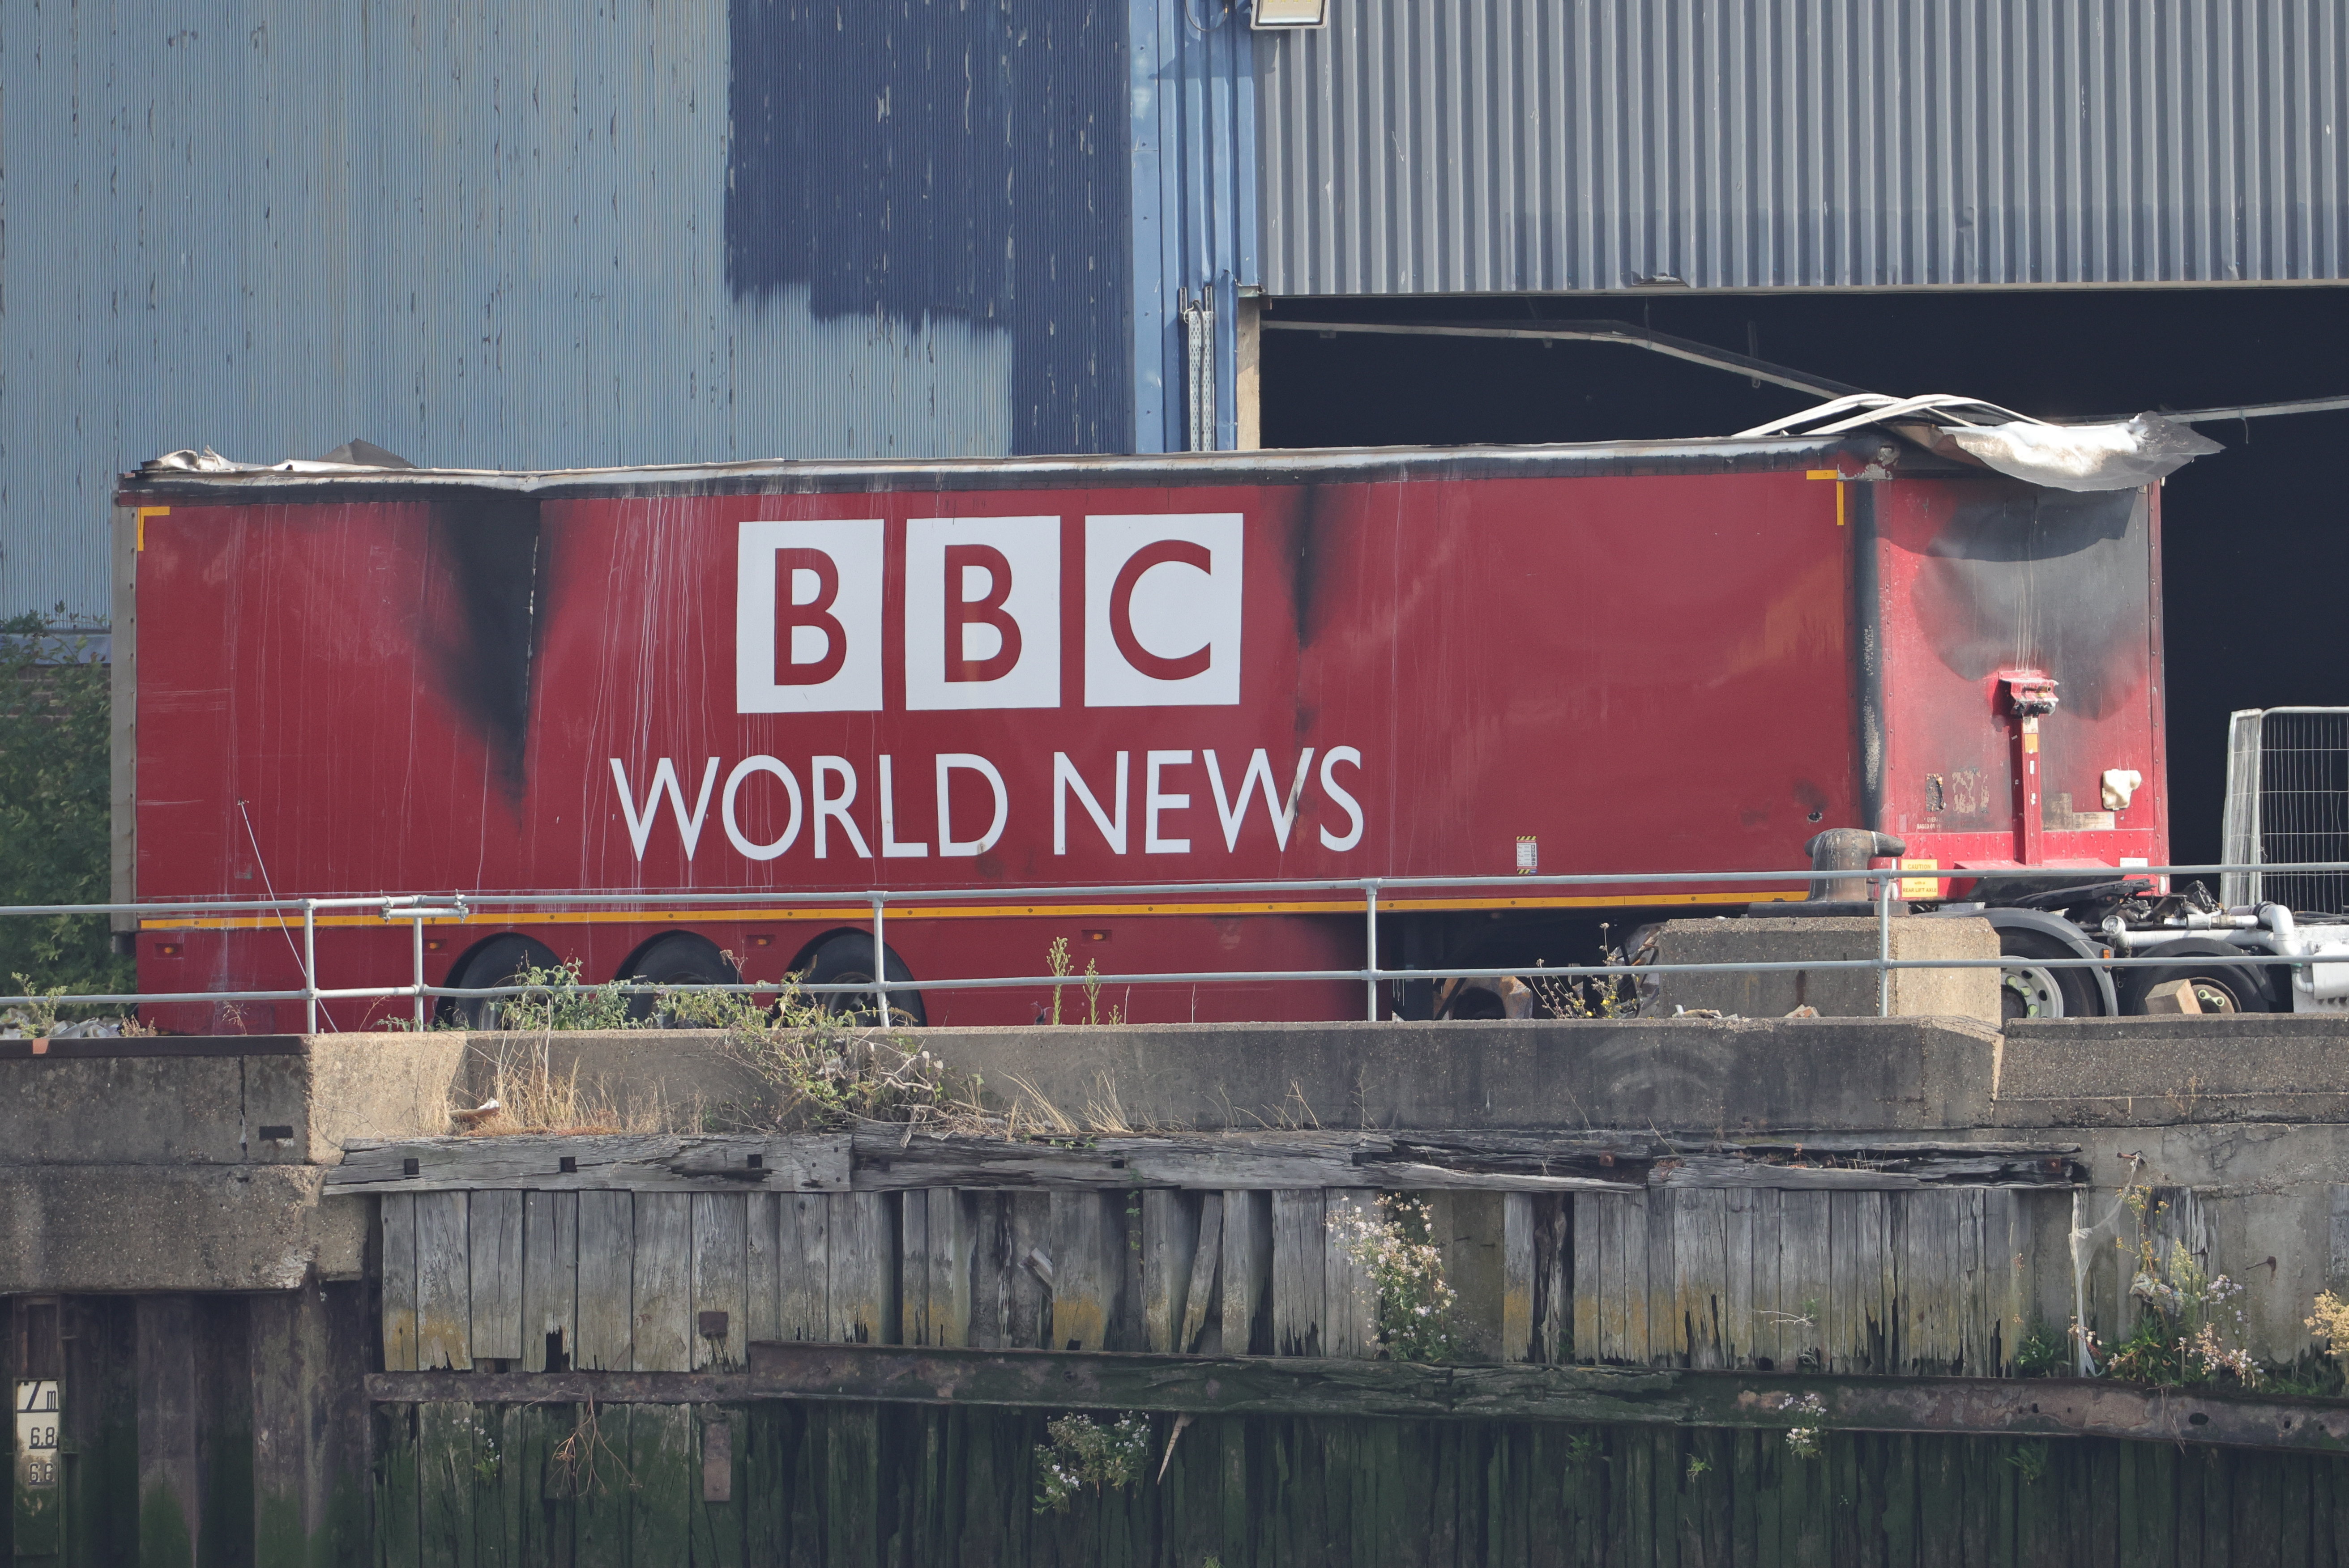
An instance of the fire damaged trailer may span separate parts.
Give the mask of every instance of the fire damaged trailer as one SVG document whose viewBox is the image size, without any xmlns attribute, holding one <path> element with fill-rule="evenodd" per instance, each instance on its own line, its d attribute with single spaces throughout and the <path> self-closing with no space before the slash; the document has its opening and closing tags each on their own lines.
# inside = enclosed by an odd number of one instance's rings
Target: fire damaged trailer
<svg viewBox="0 0 2349 1568">
<path fill-rule="evenodd" d="M 118 897 L 145 900 L 433 892 L 572 898 L 429 923 L 424 965 L 433 985 L 499 985 L 523 965 L 576 962 L 584 979 L 838 981 L 873 973 L 869 892 L 950 894 L 889 909 L 882 962 L 903 1006 L 928 1023 L 1030 1023 L 1051 999 L 1038 988 L 948 989 L 949 979 L 1042 974 L 1056 939 L 1107 974 L 1358 970 L 1366 929 L 1358 890 L 1228 891 L 1237 882 L 1787 870 L 1824 830 L 1860 828 L 1896 839 L 1909 899 L 1964 899 L 1984 869 L 2045 868 L 2008 900 L 2166 861 L 2158 484 L 2082 492 L 2037 487 L 1874 425 L 1836 434 L 1550 448 L 1201 453 L 1160 458 L 751 464 L 525 474 L 166 459 L 124 479 L 117 500 Z M 1588 962 L 1609 924 L 1781 897 L 1733 882 L 1397 889 L 1380 904 L 1381 963 L 1411 967 Z M 147 993 L 299 987 L 300 944 L 282 915 L 149 915 L 127 931 Z M 1361 982 L 1236 979 L 1120 986 L 1100 1004 L 1133 1020 L 1359 1017 Z M 402 984 L 409 927 L 349 910 L 316 919 L 322 985 Z M 2095 939 L 2044 909 L 2002 916 L 2021 953 L 2098 954 Z M 2093 971 L 2055 971 L 2044 1003 L 2094 1012 L 2113 1005 Z M 230 1026 L 212 1006 L 151 1007 L 167 1028 Z M 1425 1016 L 1435 997 L 1423 983 L 1385 992 L 1382 1011 Z M 293 1027 L 298 1005 L 258 1003 L 233 1027 Z M 336 1026 L 362 1027 L 398 1004 L 329 1002 Z"/>
</svg>

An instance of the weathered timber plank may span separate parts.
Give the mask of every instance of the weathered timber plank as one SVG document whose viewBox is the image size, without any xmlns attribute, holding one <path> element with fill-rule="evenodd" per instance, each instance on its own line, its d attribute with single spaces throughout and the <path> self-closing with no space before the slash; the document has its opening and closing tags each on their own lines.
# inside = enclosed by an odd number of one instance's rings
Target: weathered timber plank
<svg viewBox="0 0 2349 1568">
<path fill-rule="evenodd" d="M 778 1250 L 781 1233 L 781 1209 L 787 1200 L 782 1193 L 756 1192 L 745 1194 L 745 1248 L 746 1339 L 772 1340 L 783 1338 L 781 1311 L 783 1262 Z"/>
<path fill-rule="evenodd" d="M 372 1373 L 365 1381 L 370 1401 L 393 1405 L 461 1400 L 484 1405 L 540 1403 L 695 1405 L 778 1399 L 1126 1410 L 1206 1415 L 1350 1415 L 1484 1420 L 1551 1420 L 1783 1429 L 1803 1424 L 1836 1430 L 2023 1437 L 2100 1436 L 2172 1445 L 2349 1454 L 2349 1406 L 2332 1400 L 2136 1387 L 2095 1379 L 1828 1377 L 1529 1365 L 1430 1367 L 1357 1359 L 1174 1357 L 802 1344 L 752 1344 L 749 1372 L 719 1374 Z M 1823 1411 L 1812 1417 L 1801 1402 L 1815 1393 Z"/>
<path fill-rule="evenodd" d="M 629 1515 L 629 1563 L 635 1565 L 689 1563 L 692 1500 L 698 1492 L 698 1470 L 692 1429 L 694 1412 L 689 1407 L 641 1406 L 630 1412 L 628 1447 L 631 1495 Z"/>
<path fill-rule="evenodd" d="M 1730 1153 L 1683 1153 L 1658 1162 L 1650 1176 L 1650 1185 L 1681 1188 L 1748 1186 L 1796 1190 L 1855 1190 L 1905 1191 L 1961 1185 L 2067 1188 L 2085 1183 L 2084 1167 L 2063 1156 L 1978 1158 L 1938 1155 L 1876 1163 L 1874 1156 L 1857 1156 L 1871 1162 L 1853 1165 L 1796 1164 Z"/>
<path fill-rule="evenodd" d="M 1124 1261 L 1118 1246 L 1119 1232 L 1113 1210 L 1121 1196 L 1115 1192 L 1054 1191 L 1050 1195 L 1051 1346 L 1063 1350 L 1099 1350 L 1106 1347 L 1123 1283 Z"/>
<path fill-rule="evenodd" d="M 523 1356 L 522 1307 L 523 1263 L 523 1193 L 512 1191 L 488 1191 L 469 1194 L 469 1254 L 471 1354 L 478 1359 L 518 1360 Z"/>
<path fill-rule="evenodd" d="M 1829 1291 L 1822 1303 L 1825 1315 L 1823 1325 L 1824 1371 L 1847 1372 L 1860 1365 L 1853 1357 L 1858 1336 L 1855 1328 L 1860 1244 L 1857 1233 L 1856 1191 L 1837 1191 L 1827 1194 Z"/>
<path fill-rule="evenodd" d="M 1889 1243 L 1886 1213 L 1893 1199 L 1880 1191 L 1850 1193 L 1853 1264 L 1848 1310 L 1851 1314 L 1851 1358 L 1846 1369 L 1855 1372 L 1888 1371 L 1886 1357 L 1888 1300 L 1884 1290 L 1886 1256 Z"/>
<path fill-rule="evenodd" d="M 420 1504 L 416 1430 L 419 1414 L 413 1402 L 378 1405 L 372 1432 L 376 1470 L 374 1501 L 375 1568 L 420 1568 Z"/>
<path fill-rule="evenodd" d="M 632 1274 L 632 1367 L 636 1371 L 684 1371 L 692 1364 L 691 1285 L 691 1193 L 664 1191 L 635 1193 L 635 1252 Z"/>
<path fill-rule="evenodd" d="M 1677 1256 L 1674 1195 L 1664 1190 L 1644 1193 L 1648 1261 L 1647 1298 L 1644 1305 L 1648 1321 L 1648 1359 L 1654 1364 L 1687 1364 L 1686 1322 L 1678 1309 L 1679 1268 Z"/>
<path fill-rule="evenodd" d="M 776 1247 L 779 1293 L 775 1337 L 790 1340 L 831 1338 L 836 1326 L 831 1305 L 829 1236 L 833 1197 L 807 1191 L 777 1195 L 778 1238 Z"/>
<path fill-rule="evenodd" d="M 1222 1191 L 1201 1193 L 1194 1253 L 1187 1274 L 1181 1320 L 1174 1349 L 1189 1354 L 1200 1351 L 1211 1328 L 1217 1331 L 1211 1350 L 1221 1350 L 1220 1320 L 1216 1311 L 1223 1243 L 1223 1214 L 1226 1200 Z"/>
<path fill-rule="evenodd" d="M 1723 1253 L 1724 1257 L 1723 1352 L 1726 1367 L 1751 1367 L 1757 1353 L 1754 1266 L 1756 1191 L 1740 1188 L 1723 1190 Z"/>
<path fill-rule="evenodd" d="M 382 1335 L 384 1368 L 395 1371 L 418 1369 L 418 1267 L 415 1199 L 412 1195 L 390 1194 L 380 1199 Z"/>
<path fill-rule="evenodd" d="M 1317 1357 L 1328 1355 L 1326 1332 L 1328 1233 L 1322 1189 L 1276 1190 L 1271 1196 L 1272 1261 L 1270 1295 L 1275 1355 Z"/>
<path fill-rule="evenodd" d="M 1606 1200 L 1587 1193 L 1572 1196 L 1574 1259 L 1571 1306 L 1576 1358 L 1587 1362 L 1599 1360 L 1601 1308 L 1604 1285 L 1599 1242 L 1604 1220 L 1600 1210 Z"/>
<path fill-rule="evenodd" d="M 748 1217 L 750 1194 L 695 1192 L 686 1196 L 690 1206 L 692 1367 L 742 1366 L 749 1336 L 748 1258 Z"/>
<path fill-rule="evenodd" d="M 418 1440 L 421 1562 L 424 1565 L 460 1565 L 473 1568 L 476 1559 L 475 1523 L 475 1483 L 478 1457 L 477 1406 L 450 1400 L 420 1404 L 418 1408 Z"/>
<path fill-rule="evenodd" d="M 416 1200 L 418 1265 L 417 1306 L 418 1328 L 418 1363 L 419 1369 L 469 1369 L 472 1363 L 471 1346 L 470 1271 L 468 1257 L 467 1194 L 460 1192 L 420 1193 Z"/>
<path fill-rule="evenodd" d="M 1534 1200 L 1530 1193 L 1510 1193 L 1503 1195 L 1501 1252 L 1502 1281 L 1498 1356 L 1504 1363 L 1542 1359 L 1535 1352 L 1536 1253 Z"/>
<path fill-rule="evenodd" d="M 1832 1295 L 1829 1194 L 1824 1191 L 1787 1191 L 1780 1193 L 1780 1322 L 1783 1358 L 1777 1364 L 1781 1370 L 1825 1369 L 1827 1365 L 1826 1326 Z"/>
<path fill-rule="evenodd" d="M 928 1215 L 926 1189 L 905 1189 L 896 1198 L 898 1216 L 898 1243 L 895 1259 L 901 1330 L 897 1339 L 905 1345 L 925 1346 L 932 1344 L 928 1325 Z"/>
<path fill-rule="evenodd" d="M 1572 1360 L 1574 1225 L 1573 1196 L 1567 1194 L 1537 1194 L 1533 1199 L 1536 1294 L 1533 1318 L 1535 1338 L 1534 1359 L 1544 1362 Z"/>
<path fill-rule="evenodd" d="M 1193 1258 L 1197 1245 L 1198 1218 L 1195 1196 L 1177 1191 L 1155 1188 L 1143 1192 L 1142 1201 L 1143 1314 L 1145 1349 L 1166 1354 L 1181 1349 L 1180 1336 Z"/>
<path fill-rule="evenodd" d="M 1689 1366 L 1716 1368 L 1727 1363 L 1723 1315 L 1727 1289 L 1726 1215 L 1723 1192 L 1720 1189 L 1682 1190 L 1671 1192 L 1675 1271 L 1675 1312 Z"/>
<path fill-rule="evenodd" d="M 829 1227 L 831 1339 L 857 1344 L 879 1344 L 896 1340 L 899 1331 L 895 1283 L 897 1271 L 897 1205 L 892 1197 L 880 1192 L 832 1193 Z"/>
<path fill-rule="evenodd" d="M 635 1249 L 634 1195 L 626 1191 L 596 1191 L 571 1194 L 577 1206 L 576 1319 L 578 1337 L 573 1364 L 581 1369 L 620 1371 L 632 1367 L 633 1279 Z"/>
<path fill-rule="evenodd" d="M 1272 1194 L 1255 1191 L 1227 1191 L 1224 1193 L 1220 1316 L 1224 1354 L 1230 1356 L 1270 1353 L 1273 1347 L 1268 1299 L 1273 1259 Z"/>
<path fill-rule="evenodd" d="M 1994 1191 L 1984 1194 L 1984 1264 L 1990 1295 L 1987 1310 L 1993 1319 L 1995 1341 L 1982 1365 L 1969 1370 L 1986 1376 L 2011 1376 L 2014 1354 L 2030 1321 L 2023 1200 L 2014 1191 Z"/>
<path fill-rule="evenodd" d="M 1643 1136 L 1578 1140 L 1537 1133 L 1506 1136 L 1452 1134 L 1408 1145 L 1377 1133 L 1287 1133 L 1273 1135 L 1089 1137 L 1074 1147 L 1056 1141 L 1025 1141 L 871 1129 L 854 1133 L 854 1181 L 858 1190 L 897 1190 L 927 1186 L 1103 1189 L 1124 1186 L 1235 1189 L 1358 1187 L 1408 1190 L 1456 1186 L 1568 1190 L 1636 1185 L 1655 1144 Z M 1605 1162 L 1625 1161 L 1626 1173 L 1609 1178 Z"/>
<path fill-rule="evenodd" d="M 1795 1369 L 1795 1353 L 1785 1330 L 1782 1295 L 1783 1192 L 1762 1189 L 1754 1193 L 1754 1300 L 1757 1313 L 1755 1366 L 1786 1373 Z"/>
<path fill-rule="evenodd" d="M 1327 1194 L 1325 1211 L 1325 1342 L 1328 1355 L 1344 1357 L 1371 1357 L 1379 1355 L 1377 1285 L 1350 1236 L 1358 1233 L 1350 1225 L 1375 1223 L 1380 1217 L 1374 1190 L 1336 1189 Z"/>
<path fill-rule="evenodd" d="M 523 1194 L 522 1335 L 522 1371 L 542 1371 L 568 1368 L 577 1350 L 577 1193 L 528 1192 Z"/>
<path fill-rule="evenodd" d="M 932 1188 L 926 1192 L 926 1242 L 927 1344 L 944 1347 L 968 1346 L 973 1311 L 973 1253 L 976 1226 L 972 1195 L 953 1188 Z M 917 1200 L 910 1193 L 905 1201 L 909 1207 Z"/>
<path fill-rule="evenodd" d="M 576 1568 L 629 1568 L 629 1511 L 635 1491 L 630 1480 L 632 1408 L 620 1402 L 600 1402 L 590 1407 L 582 1402 L 580 1457 L 574 1496 L 574 1535 Z"/>
<path fill-rule="evenodd" d="M 326 1171 L 325 1184 L 335 1191 L 425 1191 L 443 1190 L 844 1191 L 850 1183 L 850 1140 L 846 1134 L 789 1134 L 755 1137 L 655 1134 L 518 1134 L 491 1138 L 447 1138 L 384 1142 L 355 1140 L 346 1144 L 342 1163 Z M 416 1161 L 416 1174 L 405 1173 L 409 1161 Z"/>
<path fill-rule="evenodd" d="M 1050 1197 L 1040 1191 L 1006 1193 L 1002 1200 L 1008 1206 L 1009 1243 L 1011 1266 L 1005 1282 L 1004 1342 L 1007 1347 L 1039 1348 L 1050 1346 L 1052 1321 L 1051 1227 Z"/>
</svg>

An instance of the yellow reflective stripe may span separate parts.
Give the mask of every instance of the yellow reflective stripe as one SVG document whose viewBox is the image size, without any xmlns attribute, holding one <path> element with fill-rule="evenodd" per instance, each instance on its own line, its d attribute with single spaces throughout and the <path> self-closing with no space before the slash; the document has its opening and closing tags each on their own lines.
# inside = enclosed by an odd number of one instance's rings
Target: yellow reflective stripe
<svg viewBox="0 0 2349 1568">
<path fill-rule="evenodd" d="M 888 920 L 1104 917 L 1316 913 L 1360 914 L 1364 907 L 1360 900 L 1238 903 L 1065 903 L 982 906 L 890 906 Z M 798 921 L 869 921 L 869 904 L 835 907 L 803 906 L 783 909 L 728 909 L 643 911 L 477 912 L 466 917 L 427 916 L 427 926 L 473 924 L 491 926 L 694 923 L 770 923 Z M 1488 898 L 1381 898 L 1381 913 L 1609 907 L 1757 903 L 1800 900 L 1800 892 L 1739 892 L 1619 895 Z M 280 915 L 141 918 L 140 929 L 160 931 L 275 929 L 301 924 L 298 911 Z M 317 928 L 406 928 L 409 918 L 387 920 L 374 913 L 318 914 Z"/>
</svg>

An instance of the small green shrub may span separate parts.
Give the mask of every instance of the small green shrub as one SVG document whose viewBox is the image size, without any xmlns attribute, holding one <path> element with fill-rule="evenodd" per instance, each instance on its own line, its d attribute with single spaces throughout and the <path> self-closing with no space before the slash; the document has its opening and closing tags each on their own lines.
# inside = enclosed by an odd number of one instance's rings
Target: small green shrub
<svg viewBox="0 0 2349 1568">
<path fill-rule="evenodd" d="M 1065 1512 L 1077 1494 L 1089 1488 L 1098 1493 L 1123 1489 L 1139 1480 L 1146 1470 L 1153 1440 L 1147 1417 L 1129 1412 L 1108 1423 L 1075 1413 L 1047 1423 L 1049 1442 L 1034 1449 L 1037 1475 L 1035 1513 Z"/>
<path fill-rule="evenodd" d="M 1331 1215 L 1329 1223 L 1345 1253 L 1370 1276 L 1378 1291 L 1378 1336 L 1385 1356 L 1393 1360 L 1428 1364 L 1457 1359 L 1463 1350 L 1456 1294 L 1444 1278 L 1442 1255 L 1429 1234 L 1430 1215 L 1425 1202 L 1395 1194 L 1380 1198 L 1376 1215 L 1348 1208 Z"/>
</svg>

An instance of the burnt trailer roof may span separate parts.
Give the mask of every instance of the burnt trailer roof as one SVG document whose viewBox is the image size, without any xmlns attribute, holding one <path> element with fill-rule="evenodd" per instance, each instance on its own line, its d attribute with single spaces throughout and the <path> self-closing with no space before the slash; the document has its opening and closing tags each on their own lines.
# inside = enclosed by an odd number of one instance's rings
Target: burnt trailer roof
<svg viewBox="0 0 2349 1568">
<path fill-rule="evenodd" d="M 1912 472 L 1958 472 L 1965 469 L 1880 429 L 1842 435 L 1449 448 L 1405 447 L 1198 452 L 1164 455 L 894 460 L 779 460 L 533 471 L 371 467 L 309 461 L 244 466 L 205 454 L 174 453 L 120 477 L 124 503 L 171 499 L 220 502 L 244 492 L 274 504 L 417 496 L 444 491 L 497 491 L 544 500 L 612 497 L 1035 489 L 1061 485 L 1265 486 L 1467 479 L 1715 474 L 1839 466 Z"/>
</svg>

